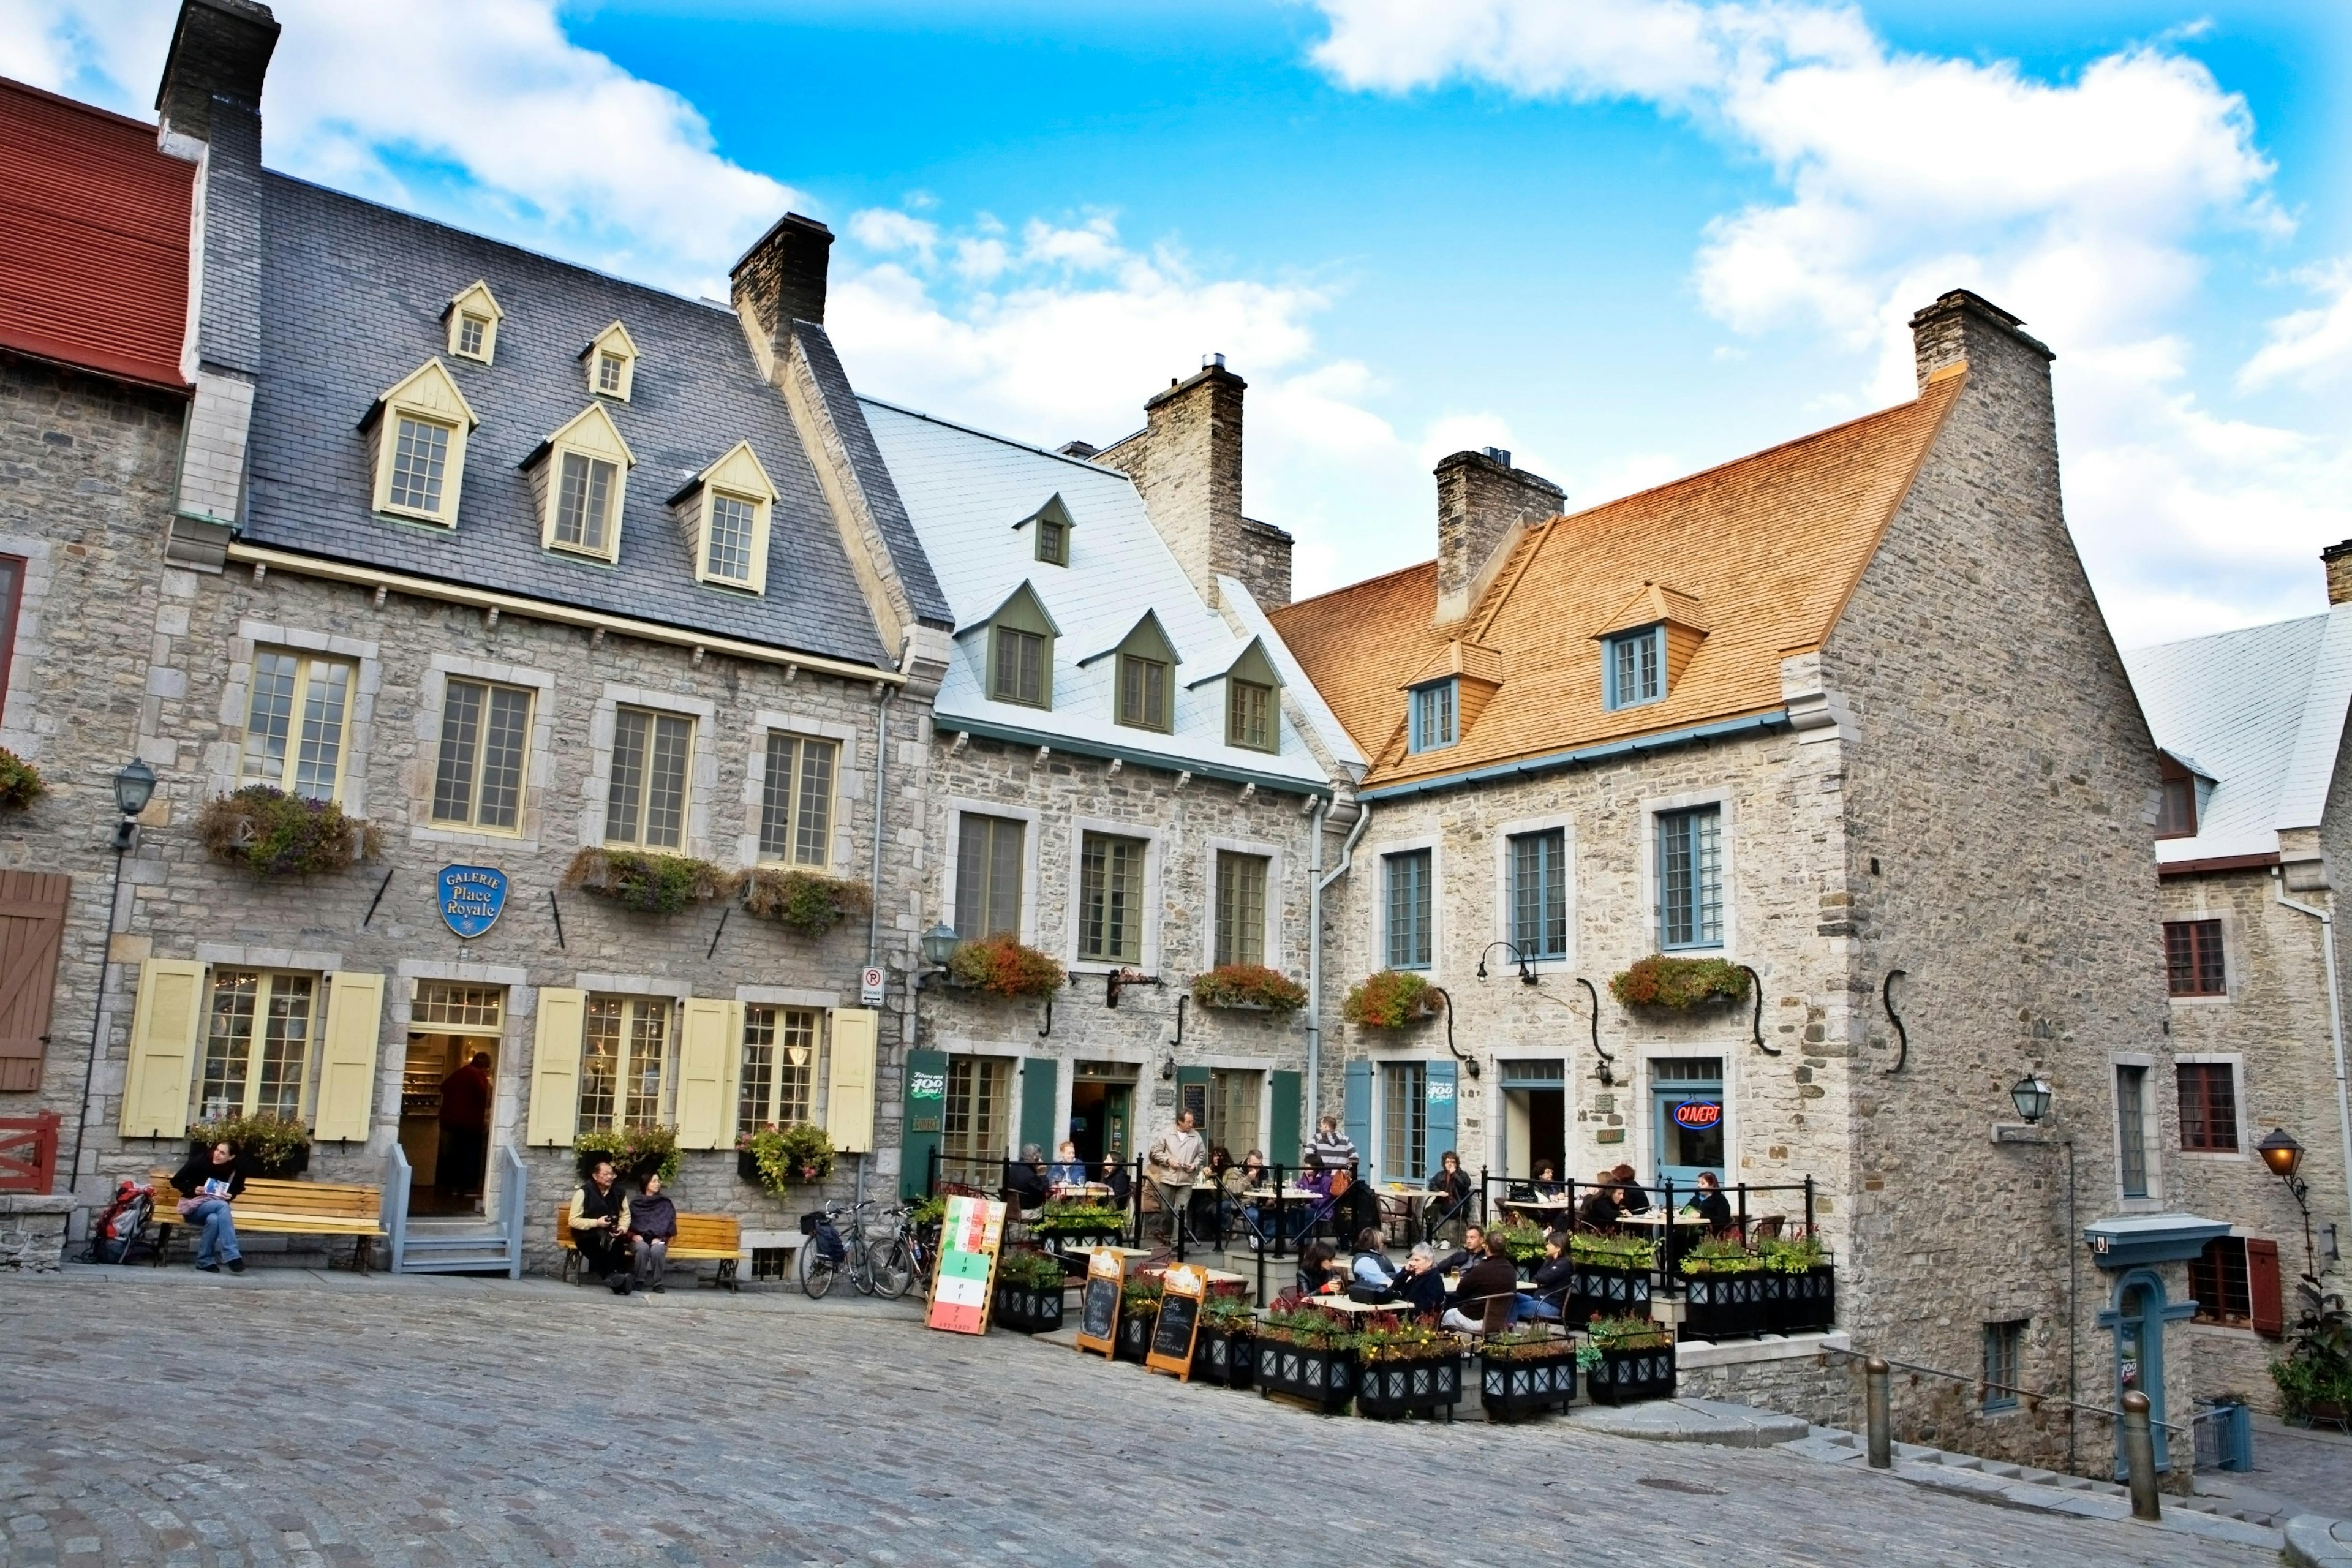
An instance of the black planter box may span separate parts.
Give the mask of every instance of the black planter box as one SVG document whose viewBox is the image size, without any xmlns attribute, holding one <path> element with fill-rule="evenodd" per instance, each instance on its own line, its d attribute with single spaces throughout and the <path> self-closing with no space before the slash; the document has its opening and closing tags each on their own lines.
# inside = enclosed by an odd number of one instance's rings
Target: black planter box
<svg viewBox="0 0 2352 1568">
<path fill-rule="evenodd" d="M 1542 1355 L 1510 1359 L 1482 1356 L 1480 1373 L 1480 1401 L 1489 1417 L 1508 1417 L 1548 1409 L 1565 1410 L 1573 1402 L 1575 1384 L 1575 1346 L 1563 1341 L 1558 1350 Z"/>
<path fill-rule="evenodd" d="M 1636 1350 L 1603 1350 L 1600 1363 L 1586 1371 L 1586 1386 L 1591 1398 L 1600 1404 L 1617 1405 L 1654 1398 L 1672 1398 L 1675 1384 L 1675 1348 L 1671 1345 Z"/>
<path fill-rule="evenodd" d="M 1140 1316 L 1122 1311 L 1115 1344 L 1115 1359 L 1127 1361 L 1140 1364 L 1145 1361 L 1157 1320 L 1157 1313 Z"/>
<path fill-rule="evenodd" d="M 1685 1310 L 1682 1331 L 1690 1336 L 1710 1340 L 1756 1336 L 1767 1328 L 1766 1276 L 1761 1269 L 1745 1272 L 1689 1275 L 1682 1277 Z"/>
<path fill-rule="evenodd" d="M 1834 1267 L 1823 1264 L 1801 1274 L 1769 1272 L 1765 1275 L 1763 1331 L 1790 1333 L 1828 1331 L 1834 1323 Z"/>
<path fill-rule="evenodd" d="M 1249 1387 L 1255 1373 L 1255 1336 L 1245 1332 L 1229 1334 L 1202 1328 L 1196 1338 L 1192 1362 L 1192 1379 L 1235 1389 Z"/>
<path fill-rule="evenodd" d="M 1305 1399 L 1316 1405 L 1324 1414 L 1335 1414 L 1346 1407 L 1352 1396 L 1356 1366 L 1352 1351 L 1309 1349 L 1292 1344 L 1273 1342 L 1261 1337 L 1255 1342 L 1255 1383 L 1263 1394 L 1284 1394 Z"/>
<path fill-rule="evenodd" d="M 761 1184 L 761 1177 L 755 1154 L 751 1150 L 738 1148 L 737 1152 L 737 1173 L 740 1179 L 756 1185 Z"/>
<path fill-rule="evenodd" d="M 1053 1332 L 1062 1328 L 1064 1314 L 1064 1293 L 1058 1286 L 1041 1289 L 1001 1284 L 995 1288 L 992 1322 L 1020 1333 Z"/>
<path fill-rule="evenodd" d="M 1067 1232 L 1035 1231 L 1033 1236 L 1041 1249 L 1060 1258 L 1072 1276 L 1082 1276 L 1087 1272 L 1090 1254 L 1097 1247 L 1124 1247 L 1124 1233 Z"/>
<path fill-rule="evenodd" d="M 1571 1324 L 1580 1324 L 1598 1317 L 1631 1316 L 1649 1318 L 1652 1284 L 1650 1270 L 1578 1264 L 1571 1268 L 1563 1320 Z"/>
<path fill-rule="evenodd" d="M 1384 1361 L 1359 1364 L 1356 1397 L 1358 1415 L 1377 1419 L 1397 1419 L 1412 1414 L 1433 1415 L 1443 1413 L 1448 1420 L 1462 1395 L 1462 1357 L 1451 1352 L 1442 1356 L 1409 1361 Z"/>
</svg>

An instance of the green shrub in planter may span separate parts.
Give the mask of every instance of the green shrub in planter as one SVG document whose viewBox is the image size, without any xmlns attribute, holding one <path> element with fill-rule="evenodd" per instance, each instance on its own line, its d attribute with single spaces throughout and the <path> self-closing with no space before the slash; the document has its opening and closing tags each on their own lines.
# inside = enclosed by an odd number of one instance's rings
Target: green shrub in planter
<svg viewBox="0 0 2352 1568">
<path fill-rule="evenodd" d="M 738 879 L 709 862 L 688 857 L 598 847 L 581 848 L 567 868 L 563 885 L 606 900 L 635 912 L 662 916 L 675 915 L 695 902 L 722 900 L 733 891 Z"/>
<path fill-rule="evenodd" d="M 738 1138 L 739 1169 L 748 1163 L 760 1184 L 772 1194 L 782 1195 L 792 1184 L 820 1183 L 831 1175 L 835 1152 L 825 1131 L 814 1123 L 801 1122 L 783 1127 L 771 1125 Z"/>
<path fill-rule="evenodd" d="M 225 1141 L 235 1148 L 248 1176 L 289 1177 L 307 1169 L 311 1142 L 310 1131 L 300 1121 L 265 1114 L 247 1116 L 240 1114 L 192 1124 L 187 1131 L 192 1142 L 207 1148 Z"/>
<path fill-rule="evenodd" d="M 573 1145 L 578 1167 L 584 1179 L 600 1161 L 611 1160 L 620 1180 L 640 1184 L 648 1173 L 658 1173 L 666 1183 L 675 1179 L 679 1161 L 675 1129 L 660 1126 L 645 1126 L 614 1130 L 595 1130 L 578 1133 Z"/>
<path fill-rule="evenodd" d="M 5 748 L 0 748 L 0 810 L 23 810 L 46 792 L 46 784 L 33 765 Z"/>
<path fill-rule="evenodd" d="M 215 858 L 264 877 L 303 876 L 341 872 L 360 860 L 375 858 L 381 852 L 381 836 L 373 826 L 346 816 L 334 802 L 311 800 L 265 785 L 250 785 L 208 802 L 195 820 L 198 840 Z"/>
<path fill-rule="evenodd" d="M 866 915 L 871 910 L 871 889 L 866 882 L 807 870 L 757 868 L 745 875 L 745 910 L 753 916 L 775 921 L 807 938 L 820 938 L 848 918 Z"/>
<path fill-rule="evenodd" d="M 1623 1006 L 1688 1010 L 1744 1000 L 1748 993 L 1748 980 L 1743 967 L 1717 958 L 1692 959 L 1651 954 L 1612 978 L 1610 992 Z"/>
</svg>

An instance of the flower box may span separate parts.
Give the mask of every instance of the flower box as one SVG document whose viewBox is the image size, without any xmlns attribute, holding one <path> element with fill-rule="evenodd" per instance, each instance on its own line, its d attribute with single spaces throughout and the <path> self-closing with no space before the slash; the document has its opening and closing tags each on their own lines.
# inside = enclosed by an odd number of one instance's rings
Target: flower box
<svg viewBox="0 0 2352 1568">
<path fill-rule="evenodd" d="M 1801 1272 L 1768 1271 L 1764 1277 L 1763 1331 L 1787 1333 L 1826 1331 L 1834 1324 L 1834 1266 L 1824 1264 Z"/>
<path fill-rule="evenodd" d="M 1580 1263 L 1572 1267 L 1564 1309 L 1564 1321 L 1572 1325 L 1585 1323 L 1596 1317 L 1623 1316 L 1648 1317 L 1653 1280 L 1647 1268 L 1622 1268 Z"/>
<path fill-rule="evenodd" d="M 1397 1419 L 1414 1414 L 1432 1415 L 1443 1413 L 1448 1421 L 1462 1394 L 1462 1357 L 1456 1352 L 1438 1356 L 1363 1362 L 1359 1367 L 1356 1400 L 1359 1415 L 1376 1419 Z"/>
<path fill-rule="evenodd" d="M 1765 1300 L 1766 1273 L 1760 1268 L 1690 1274 L 1683 1278 L 1685 1310 L 1683 1331 L 1689 1336 L 1713 1341 L 1729 1338 L 1755 1337 L 1768 1327 Z"/>
<path fill-rule="evenodd" d="M 1565 1410 L 1573 1400 L 1575 1385 L 1575 1346 L 1564 1340 L 1537 1354 L 1510 1356 L 1496 1354 L 1481 1355 L 1479 1399 L 1489 1419 L 1508 1418 L 1549 1409 Z"/>
<path fill-rule="evenodd" d="M 1675 1353 L 1672 1342 L 1657 1346 L 1625 1349 L 1603 1349 L 1586 1373 L 1587 1390 L 1592 1401 L 1614 1406 L 1648 1399 L 1674 1397 L 1675 1384 Z"/>
<path fill-rule="evenodd" d="M 1192 1362 L 1193 1380 L 1236 1389 L 1248 1387 L 1254 1379 L 1256 1339 L 1250 1332 L 1227 1332 L 1202 1328 L 1196 1336 Z"/>
<path fill-rule="evenodd" d="M 1063 1289 L 1052 1287 L 1038 1289 L 1001 1283 L 995 1288 L 992 1321 L 1015 1332 L 1030 1334 L 1057 1331 L 1062 1327 L 1065 1305 Z"/>
<path fill-rule="evenodd" d="M 1324 1414 L 1335 1414 L 1346 1408 L 1353 1395 L 1356 1366 L 1354 1352 L 1349 1348 L 1314 1349 L 1259 1337 L 1255 1342 L 1255 1382 L 1262 1394 L 1282 1394 L 1307 1400 Z"/>
</svg>

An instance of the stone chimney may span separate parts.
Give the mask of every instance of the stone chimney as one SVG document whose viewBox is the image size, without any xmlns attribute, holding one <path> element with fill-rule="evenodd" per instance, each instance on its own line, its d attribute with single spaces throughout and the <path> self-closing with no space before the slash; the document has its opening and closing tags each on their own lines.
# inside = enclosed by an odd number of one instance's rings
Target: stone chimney
<svg viewBox="0 0 2352 1568">
<path fill-rule="evenodd" d="M 2326 569 L 2328 599 L 2331 605 L 2342 605 L 2352 600 L 2352 539 L 2323 549 L 2321 558 Z"/>
<path fill-rule="evenodd" d="M 829 251 L 835 237 L 824 224 L 801 215 L 787 213 L 748 250 L 730 272 L 732 302 L 755 346 L 764 342 L 772 357 L 782 358 L 794 320 L 824 325 Z"/>
<path fill-rule="evenodd" d="M 1507 556 L 1521 527 L 1557 517 L 1564 508 L 1565 491 L 1538 475 L 1513 467 L 1509 451 L 1489 447 L 1481 451 L 1459 451 L 1443 459 L 1434 469 L 1438 493 L 1438 554 L 1436 625 L 1446 625 L 1466 617 Z"/>
<path fill-rule="evenodd" d="M 1974 376 L 2020 382 L 2019 389 L 2035 393 L 2045 406 L 2050 401 L 2048 364 L 2055 356 L 2048 347 L 2021 331 L 2022 321 L 1969 290 L 1950 290 L 1914 315 L 1909 323 L 1915 338 L 1915 363 L 1918 384 L 1923 388 L 1937 372 L 1965 363 Z"/>
<path fill-rule="evenodd" d="M 213 105 L 216 100 L 257 115 L 264 79 L 280 28 L 268 7 L 253 0 L 184 0 L 164 68 L 155 106 L 165 135 L 178 134 L 204 142 L 211 139 Z"/>
<path fill-rule="evenodd" d="M 1213 606 L 1218 604 L 1216 579 L 1221 574 L 1243 582 L 1261 605 L 1271 609 L 1290 601 L 1292 537 L 1286 531 L 1242 515 L 1243 401 L 1246 382 L 1226 369 L 1223 354 L 1211 354 L 1195 375 L 1172 384 L 1146 403 L 1147 428 L 1089 456 L 1092 461 L 1125 471 L 1137 485 L 1152 521 L 1202 596 Z"/>
</svg>

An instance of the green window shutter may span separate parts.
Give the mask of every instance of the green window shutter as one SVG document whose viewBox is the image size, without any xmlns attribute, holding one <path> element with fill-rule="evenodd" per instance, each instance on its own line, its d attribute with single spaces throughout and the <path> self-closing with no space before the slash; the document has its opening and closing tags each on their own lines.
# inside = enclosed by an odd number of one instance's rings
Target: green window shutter
<svg viewBox="0 0 2352 1568">
<path fill-rule="evenodd" d="M 900 1195 L 908 1199 L 923 1196 L 929 1189 L 932 1156 L 940 1149 L 948 1063 L 945 1052 L 919 1048 L 907 1053 L 904 1074 Z"/>
<path fill-rule="evenodd" d="M 1026 1059 L 1023 1070 L 1022 1093 L 1018 1142 L 1024 1147 L 1034 1143 L 1049 1160 L 1055 1156 L 1059 1140 L 1055 1121 L 1058 1081 L 1057 1062 L 1052 1058 L 1033 1057 Z"/>
<path fill-rule="evenodd" d="M 1265 1153 L 1269 1162 L 1289 1168 L 1297 1166 L 1301 1153 L 1302 1097 L 1302 1074 L 1294 1071 L 1276 1070 L 1271 1075 L 1271 1098 L 1270 1126 Z"/>
</svg>

